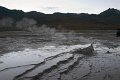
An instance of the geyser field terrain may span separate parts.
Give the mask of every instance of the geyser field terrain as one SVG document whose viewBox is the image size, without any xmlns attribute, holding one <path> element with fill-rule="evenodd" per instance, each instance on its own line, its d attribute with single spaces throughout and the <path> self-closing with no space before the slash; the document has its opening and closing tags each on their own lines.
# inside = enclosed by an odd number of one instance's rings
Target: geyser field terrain
<svg viewBox="0 0 120 80">
<path fill-rule="evenodd" d="M 35 11 L 25 12 L 21 10 L 13 10 L 0 6 L 0 80 L 120 80 L 120 29 L 120 11 L 116 9 L 112 8 L 110 8 L 104 11 L 99 14 L 77 13 L 61 13 L 57 12 L 52 14 L 47 14 Z"/>
</svg>

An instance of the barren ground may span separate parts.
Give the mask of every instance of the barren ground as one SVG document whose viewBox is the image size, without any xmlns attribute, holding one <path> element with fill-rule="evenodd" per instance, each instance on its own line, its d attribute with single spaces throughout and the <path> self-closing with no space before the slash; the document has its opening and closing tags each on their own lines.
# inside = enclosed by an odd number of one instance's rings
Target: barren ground
<svg viewBox="0 0 120 80">
<path fill-rule="evenodd" d="M 29 33 L 19 32 L 8 32 L 6 33 L 0 33 L 0 80 L 120 80 L 120 75 L 119 77 L 120 71 L 120 38 L 116 37 L 114 33 L 89 33 L 85 33 L 67 34 L 62 33 L 57 34 L 57 38 L 56 36 L 49 37 L 51 36 L 41 35 L 34 35 Z M 78 48 L 84 48 L 90 45 L 90 43 L 92 43 L 94 42 L 93 46 L 95 51 L 95 54 L 91 55 L 77 54 L 71 54 L 72 51 Z"/>
</svg>

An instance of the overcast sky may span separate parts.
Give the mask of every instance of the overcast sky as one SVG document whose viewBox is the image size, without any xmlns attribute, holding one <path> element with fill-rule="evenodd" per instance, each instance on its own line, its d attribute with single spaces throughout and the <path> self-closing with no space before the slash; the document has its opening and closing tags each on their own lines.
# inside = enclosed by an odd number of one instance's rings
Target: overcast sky
<svg viewBox="0 0 120 80">
<path fill-rule="evenodd" d="M 37 11 L 47 13 L 61 12 L 66 13 L 66 12 L 77 13 L 83 13 L 81 12 L 87 13 L 91 13 L 89 14 L 93 13 L 97 14 L 109 8 L 113 8 L 120 9 L 120 0 L 0 0 L 0 6 L 2 6 L 6 7 L 10 9 L 19 9 L 25 11 L 25 12 L 30 11 Z"/>
</svg>

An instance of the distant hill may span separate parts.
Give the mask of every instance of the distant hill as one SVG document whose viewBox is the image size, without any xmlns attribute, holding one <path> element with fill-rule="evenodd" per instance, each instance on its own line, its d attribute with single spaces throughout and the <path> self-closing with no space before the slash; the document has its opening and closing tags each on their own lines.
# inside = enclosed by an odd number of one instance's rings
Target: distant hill
<svg viewBox="0 0 120 80">
<path fill-rule="evenodd" d="M 104 11 L 99 14 L 94 14 L 82 13 L 78 14 L 74 13 L 57 13 L 57 12 L 53 14 L 46 14 L 39 12 L 33 11 L 29 12 L 25 12 L 21 10 L 11 10 L 4 7 L 0 6 L 0 19 L 7 17 L 13 18 L 15 22 L 16 22 L 20 20 L 25 17 L 33 19 L 37 21 L 38 25 L 46 24 L 47 25 L 51 27 L 66 29 L 74 30 L 87 29 L 87 30 L 92 29 L 116 29 L 120 28 L 120 11 L 116 9 L 112 8 L 108 8 L 110 9 Z"/>
<path fill-rule="evenodd" d="M 107 9 L 109 10 L 104 11 L 99 14 L 101 16 L 107 17 L 111 17 L 120 16 L 120 10 L 119 10 L 112 8 Z"/>
</svg>

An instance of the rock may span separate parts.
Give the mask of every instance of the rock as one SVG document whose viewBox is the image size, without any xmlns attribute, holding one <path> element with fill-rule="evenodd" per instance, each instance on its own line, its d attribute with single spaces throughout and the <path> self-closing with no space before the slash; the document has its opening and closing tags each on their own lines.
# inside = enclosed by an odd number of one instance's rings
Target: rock
<svg viewBox="0 0 120 80">
<path fill-rule="evenodd" d="M 0 61 L 0 63 L 3 63 L 3 61 Z"/>
<path fill-rule="evenodd" d="M 120 29 L 118 29 L 116 35 L 118 37 L 120 37 Z"/>
<path fill-rule="evenodd" d="M 105 52 L 108 54 L 111 54 L 111 52 L 109 51 Z"/>
<path fill-rule="evenodd" d="M 81 49 L 82 48 L 76 49 L 73 53 L 77 54 L 75 53 L 79 54 L 90 55 L 91 55 L 95 52 L 93 46 L 93 44 L 91 44 L 91 45 L 85 48 Z"/>
</svg>

